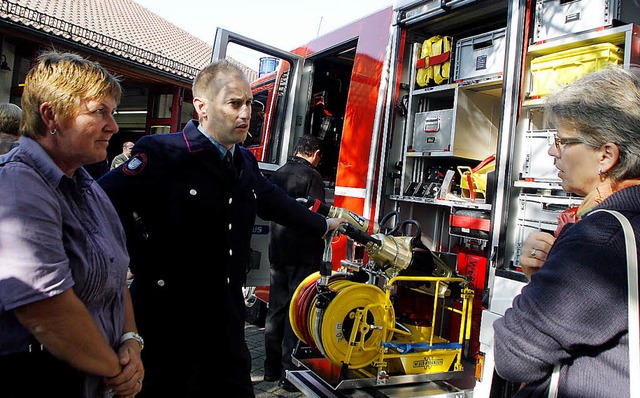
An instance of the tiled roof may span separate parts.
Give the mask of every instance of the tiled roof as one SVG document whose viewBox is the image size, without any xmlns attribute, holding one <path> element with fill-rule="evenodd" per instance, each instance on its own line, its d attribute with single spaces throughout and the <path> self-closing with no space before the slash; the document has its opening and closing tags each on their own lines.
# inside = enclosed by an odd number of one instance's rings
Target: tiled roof
<svg viewBox="0 0 640 398">
<path fill-rule="evenodd" d="M 3 5 L 1 18 L 7 18 L 3 11 L 8 10 L 9 17 L 14 21 L 61 36 L 67 36 L 71 26 L 75 25 L 81 28 L 72 39 L 97 48 L 167 71 L 191 78 L 211 60 L 212 46 L 164 19 L 132 0 L 0 0 Z M 55 18 L 53 22 L 39 17 L 35 18 L 24 12 L 25 8 Z M 11 4 L 22 6 L 19 11 L 11 11 Z M 96 39 L 90 36 L 92 31 L 105 37 Z M 59 24 L 59 19 L 69 24 Z"/>
</svg>

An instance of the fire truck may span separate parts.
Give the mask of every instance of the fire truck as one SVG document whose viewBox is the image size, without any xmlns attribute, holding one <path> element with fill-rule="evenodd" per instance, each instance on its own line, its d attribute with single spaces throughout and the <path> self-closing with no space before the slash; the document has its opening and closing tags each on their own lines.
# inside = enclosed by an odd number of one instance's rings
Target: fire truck
<svg viewBox="0 0 640 398">
<path fill-rule="evenodd" d="M 290 319 L 302 343 L 294 355 L 303 370 L 288 373 L 287 377 L 309 397 L 389 396 L 508 397 L 517 387 L 497 377 L 493 369 L 493 322 L 502 316 L 527 281 L 518 263 L 523 241 L 532 230 L 555 231 L 558 213 L 581 202 L 581 198 L 564 192 L 547 150 L 555 133 L 545 125 L 543 106 L 546 95 L 581 75 L 610 64 L 627 66 L 640 63 L 640 8 L 635 1 L 618 0 L 397 0 L 393 5 L 337 29 L 289 52 L 222 29 L 217 30 L 212 59 L 223 59 L 232 46 L 240 46 L 277 60 L 275 69 L 251 84 L 256 105 L 246 146 L 255 154 L 266 176 L 286 162 L 299 136 L 309 133 L 322 139 L 324 154 L 319 169 L 326 183 L 328 204 L 357 220 L 372 220 L 366 228 L 346 229 L 330 237 L 330 270 L 309 277 L 293 296 Z M 254 254 L 247 281 L 248 303 L 268 302 L 268 222 L 257 218 L 252 245 Z M 431 265 L 426 275 L 405 272 L 423 260 Z"/>
</svg>

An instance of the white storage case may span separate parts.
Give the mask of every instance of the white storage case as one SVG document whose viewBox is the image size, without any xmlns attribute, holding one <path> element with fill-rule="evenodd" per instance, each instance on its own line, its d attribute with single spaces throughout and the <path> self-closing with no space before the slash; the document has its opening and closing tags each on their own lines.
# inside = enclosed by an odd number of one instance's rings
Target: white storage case
<svg viewBox="0 0 640 398">
<path fill-rule="evenodd" d="M 535 23 L 533 41 L 537 43 L 568 35 L 605 27 L 612 27 L 616 22 L 627 23 L 640 23 L 640 10 L 637 0 L 575 0 L 571 1 L 561 0 L 536 0 Z"/>
<path fill-rule="evenodd" d="M 558 225 L 558 216 L 565 210 L 571 207 L 580 205 L 582 197 L 572 196 L 546 196 L 522 194 L 518 197 L 519 209 L 516 223 L 517 227 L 514 258 L 514 266 L 520 267 L 519 260 L 523 243 L 531 232 L 538 231 L 543 231 L 553 233 L 556 229 Z"/>
<path fill-rule="evenodd" d="M 494 31 L 458 40 L 456 44 L 454 81 L 476 80 L 483 80 L 501 77 L 504 70 L 504 64 L 506 48 L 506 30 L 503 28 Z"/>
<path fill-rule="evenodd" d="M 532 130 L 526 132 L 524 136 L 523 149 L 523 160 L 522 178 L 526 180 L 537 182 L 560 183 L 561 179 L 557 176 L 558 171 L 554 164 L 553 158 L 548 153 L 549 146 L 554 144 L 554 138 L 555 130 Z"/>
<path fill-rule="evenodd" d="M 574 206 L 578 206 L 583 199 L 579 197 L 567 196 L 562 197 L 554 196 L 543 196 L 523 194 L 519 196 L 519 200 L 520 210 L 518 215 L 518 219 L 523 221 L 540 222 L 546 224 L 554 225 L 553 230 L 557 225 L 557 218 L 562 212 Z"/>
</svg>

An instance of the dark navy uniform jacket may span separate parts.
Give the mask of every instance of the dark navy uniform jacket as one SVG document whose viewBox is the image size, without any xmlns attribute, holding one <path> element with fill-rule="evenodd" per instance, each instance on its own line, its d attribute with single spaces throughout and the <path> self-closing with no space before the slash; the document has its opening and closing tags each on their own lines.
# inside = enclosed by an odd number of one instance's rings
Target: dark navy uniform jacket
<svg viewBox="0 0 640 398">
<path fill-rule="evenodd" d="M 198 122 L 191 120 L 182 133 L 145 136 L 139 139 L 128 162 L 106 174 L 98 181 L 110 197 L 125 227 L 131 258 L 131 269 L 135 276 L 131 290 L 138 328 L 146 341 L 143 357 L 148 376 L 153 377 L 154 367 L 160 367 L 170 357 L 193 360 L 192 366 L 198 367 L 199 360 L 211 365 L 219 362 L 227 373 L 219 375 L 218 383 L 243 385 L 249 383 L 250 361 L 244 340 L 244 302 L 242 288 L 248 267 L 250 242 L 255 216 L 309 232 L 320 238 L 326 231 L 326 220 L 296 201 L 262 175 L 254 156 L 244 148 L 236 146 L 234 161 L 237 176 L 231 176 L 222 163 L 220 151 L 197 128 Z M 193 351 L 183 349 L 191 343 L 198 344 Z M 214 328 L 205 328 L 204 322 L 214 321 Z M 204 372 L 202 381 L 212 378 Z"/>
</svg>

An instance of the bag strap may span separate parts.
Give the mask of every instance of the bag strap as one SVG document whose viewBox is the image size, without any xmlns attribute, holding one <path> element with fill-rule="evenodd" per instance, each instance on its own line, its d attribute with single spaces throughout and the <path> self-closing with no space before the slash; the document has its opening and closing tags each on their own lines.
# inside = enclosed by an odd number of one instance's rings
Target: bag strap
<svg viewBox="0 0 640 398">
<path fill-rule="evenodd" d="M 561 366 L 560 363 L 555 363 L 551 377 L 549 391 L 548 398 L 557 398 L 558 394 L 558 389 L 560 370 Z"/>
<path fill-rule="evenodd" d="M 627 268 L 628 290 L 628 310 L 629 324 L 628 328 L 629 340 L 629 357 L 630 365 L 629 369 L 630 389 L 630 396 L 635 397 L 640 396 L 640 391 L 635 391 L 639 388 L 637 381 L 640 380 L 640 333 L 639 316 L 640 314 L 638 296 L 638 262 L 635 235 L 631 225 L 627 218 L 618 212 L 605 209 L 599 209 L 592 212 L 606 212 L 613 215 L 622 224 L 626 245 Z"/>
<path fill-rule="evenodd" d="M 638 265 L 637 250 L 634 230 L 626 217 L 616 211 L 604 209 L 599 209 L 592 212 L 591 214 L 598 212 L 606 212 L 612 215 L 619 221 L 622 226 L 625 239 L 625 246 L 627 262 L 628 296 L 628 323 L 629 345 L 629 366 L 630 396 L 633 397 L 639 396 L 638 386 L 636 381 L 640 379 L 640 329 L 639 318 L 640 314 L 638 296 Z M 558 387 L 560 368 L 559 362 L 554 367 L 551 377 L 548 398 L 556 398 L 558 394 Z"/>
</svg>

